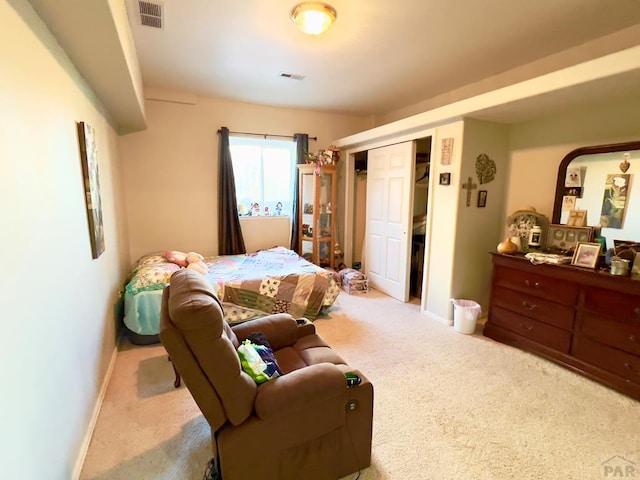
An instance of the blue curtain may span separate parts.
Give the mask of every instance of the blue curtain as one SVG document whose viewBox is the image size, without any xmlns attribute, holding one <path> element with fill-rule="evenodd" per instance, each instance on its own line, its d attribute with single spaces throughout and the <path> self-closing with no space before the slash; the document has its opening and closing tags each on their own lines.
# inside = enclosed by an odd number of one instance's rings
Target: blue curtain
<svg viewBox="0 0 640 480">
<path fill-rule="evenodd" d="M 298 173 L 298 169 L 294 164 L 294 170 L 292 178 L 294 179 L 294 184 L 292 200 L 292 221 L 291 242 L 290 249 L 295 251 L 300 254 L 299 249 L 299 233 L 300 228 L 299 221 L 299 196 Z M 309 139 L 308 134 L 294 134 L 294 140 L 296 143 L 297 159 L 296 164 L 305 164 L 305 157 L 308 152 L 308 143 Z"/>
<path fill-rule="evenodd" d="M 219 173 L 219 183 L 218 187 L 219 209 L 218 242 L 218 255 L 229 255 L 246 253 L 246 251 L 239 220 L 237 207 L 235 183 L 231 154 L 229 144 L 229 131 L 227 127 L 220 128 Z"/>
</svg>

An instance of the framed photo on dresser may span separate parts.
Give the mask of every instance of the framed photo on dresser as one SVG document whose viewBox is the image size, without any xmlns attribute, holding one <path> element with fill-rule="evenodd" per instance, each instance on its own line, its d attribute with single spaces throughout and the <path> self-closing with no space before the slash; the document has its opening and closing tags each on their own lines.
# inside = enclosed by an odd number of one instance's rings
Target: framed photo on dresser
<svg viewBox="0 0 640 480">
<path fill-rule="evenodd" d="M 593 242 L 594 235 L 594 231 L 593 227 L 574 227 L 561 224 L 550 224 L 548 228 L 546 246 L 546 250 L 555 253 L 561 252 L 566 253 L 573 253 L 578 243 L 584 243 Z"/>
<path fill-rule="evenodd" d="M 595 269 L 599 258 L 601 247 L 601 243 L 578 243 L 573 256 L 571 264 L 577 266 L 587 268 Z"/>
</svg>

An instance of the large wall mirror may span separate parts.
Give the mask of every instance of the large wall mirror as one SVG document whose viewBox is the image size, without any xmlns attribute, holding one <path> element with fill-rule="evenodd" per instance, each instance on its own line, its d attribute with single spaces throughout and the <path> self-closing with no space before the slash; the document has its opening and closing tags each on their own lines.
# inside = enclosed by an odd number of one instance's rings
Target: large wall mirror
<svg viewBox="0 0 640 480">
<path fill-rule="evenodd" d="M 640 141 L 578 148 L 565 156 L 560 165 L 558 175 L 552 222 L 556 224 L 567 224 L 571 210 L 586 211 L 587 226 L 602 226 L 601 235 L 606 238 L 607 248 L 614 247 L 614 240 L 624 240 L 640 242 Z"/>
</svg>

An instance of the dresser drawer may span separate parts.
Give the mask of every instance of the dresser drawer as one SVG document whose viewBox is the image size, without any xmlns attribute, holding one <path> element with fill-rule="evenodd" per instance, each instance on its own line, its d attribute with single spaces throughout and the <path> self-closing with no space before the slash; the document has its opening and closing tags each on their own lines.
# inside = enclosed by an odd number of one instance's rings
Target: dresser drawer
<svg viewBox="0 0 640 480">
<path fill-rule="evenodd" d="M 572 354 L 577 358 L 632 382 L 640 384 L 640 356 L 621 351 L 581 336 L 575 335 L 573 345 Z"/>
<path fill-rule="evenodd" d="M 577 301 L 579 287 L 577 284 L 556 279 L 548 276 L 535 274 L 530 272 L 508 268 L 503 266 L 494 265 L 494 285 L 515 289 L 532 295 L 561 303 L 573 305 Z"/>
<path fill-rule="evenodd" d="M 571 340 L 571 333 L 539 321 L 515 313 L 497 306 L 492 306 L 489 322 L 525 337 L 531 340 L 563 353 L 568 353 L 570 348 Z"/>
<path fill-rule="evenodd" d="M 580 334 L 609 345 L 636 355 L 640 355 L 640 324 L 636 326 L 607 319 L 591 313 L 585 312 L 582 319 L 579 330 Z"/>
<path fill-rule="evenodd" d="M 640 295 L 631 295 L 618 292 L 612 290 L 593 287 L 585 287 L 585 297 L 584 308 L 591 311 L 599 313 L 614 318 L 629 321 L 640 326 Z M 638 288 L 640 293 L 640 282 L 638 282 Z"/>
<path fill-rule="evenodd" d="M 498 306 L 514 312 L 555 326 L 567 330 L 572 330 L 575 310 L 572 306 L 559 304 L 518 291 L 502 287 L 494 287 L 492 294 L 492 303 Z"/>
</svg>

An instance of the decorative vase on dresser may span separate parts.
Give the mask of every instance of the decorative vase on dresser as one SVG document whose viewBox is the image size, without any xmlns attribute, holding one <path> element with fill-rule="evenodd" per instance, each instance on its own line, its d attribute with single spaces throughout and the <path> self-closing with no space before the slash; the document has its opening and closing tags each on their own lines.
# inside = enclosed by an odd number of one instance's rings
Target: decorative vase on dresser
<svg viewBox="0 0 640 480">
<path fill-rule="evenodd" d="M 640 280 L 614 275 L 606 272 L 565 265 L 533 264 L 522 256 L 514 255 L 492 254 L 493 270 L 490 305 L 484 335 L 497 341 L 535 353 L 635 398 L 640 400 Z"/>
<path fill-rule="evenodd" d="M 519 248 L 517 244 L 512 241 L 510 237 L 507 237 L 505 240 L 497 245 L 497 249 L 498 253 L 505 254 L 513 254 L 518 252 Z"/>
</svg>

